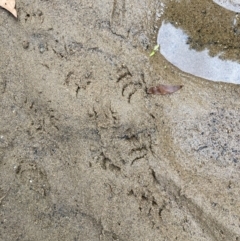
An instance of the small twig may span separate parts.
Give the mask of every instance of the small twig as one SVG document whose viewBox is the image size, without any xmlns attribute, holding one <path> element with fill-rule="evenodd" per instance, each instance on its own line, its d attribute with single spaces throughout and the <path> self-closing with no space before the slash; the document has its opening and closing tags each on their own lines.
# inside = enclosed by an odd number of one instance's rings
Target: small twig
<svg viewBox="0 0 240 241">
<path fill-rule="evenodd" d="M 0 198 L 0 203 L 1 205 L 2 201 L 7 195 L 10 190 L 10 187 L 7 192 Z"/>
</svg>

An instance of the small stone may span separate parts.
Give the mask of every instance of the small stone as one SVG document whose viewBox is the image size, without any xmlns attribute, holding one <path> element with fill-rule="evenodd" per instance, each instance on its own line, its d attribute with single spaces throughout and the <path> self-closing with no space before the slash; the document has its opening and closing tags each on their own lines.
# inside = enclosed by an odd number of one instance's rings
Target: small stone
<svg viewBox="0 0 240 241">
<path fill-rule="evenodd" d="M 37 10 L 37 14 L 36 12 L 37 16 L 39 16 L 39 17 L 43 15 L 42 11 L 41 10 Z"/>
<path fill-rule="evenodd" d="M 47 46 L 45 44 L 41 43 L 38 45 L 39 51 L 40 53 L 44 53 L 47 49 Z"/>
<path fill-rule="evenodd" d="M 24 49 L 28 49 L 29 45 L 29 42 L 27 41 L 23 41 L 22 45 Z"/>
</svg>

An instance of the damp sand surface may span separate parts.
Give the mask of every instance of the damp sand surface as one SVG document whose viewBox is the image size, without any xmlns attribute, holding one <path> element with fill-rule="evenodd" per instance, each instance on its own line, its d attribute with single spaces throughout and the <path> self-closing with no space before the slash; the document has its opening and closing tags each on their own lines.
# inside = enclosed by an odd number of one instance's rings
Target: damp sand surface
<svg viewBox="0 0 240 241">
<path fill-rule="evenodd" d="M 240 164 L 239 135 L 240 87 L 236 85 L 209 81 L 181 71 L 158 53 L 150 59 L 149 54 L 156 44 L 158 31 L 163 21 L 178 24 L 192 40 L 189 45 L 197 51 L 204 50 L 207 44 L 211 55 L 216 56 L 226 45 L 229 50 L 223 58 L 239 61 L 235 50 L 240 46 L 236 36 L 234 41 L 229 27 L 223 36 L 214 26 L 209 30 L 203 18 L 213 18 L 216 25 L 229 26 L 223 19 L 215 18 L 214 8 L 205 1 L 194 1 L 186 7 L 187 1 L 85 1 L 58 1 L 17 1 L 18 22 L 4 10 L 0 9 L 0 67 L 0 240 L 7 241 L 17 240 L 102 241 L 122 240 L 137 241 L 191 240 L 196 241 L 211 240 L 240 240 L 239 178 Z M 160 84 L 184 85 L 182 89 L 171 95 L 155 96 L 147 94 L 147 88 Z M 224 15 L 232 23 L 236 15 L 229 11 Z M 212 31 L 212 37 L 205 38 L 204 31 Z M 185 25 L 193 26 L 187 32 Z"/>
</svg>

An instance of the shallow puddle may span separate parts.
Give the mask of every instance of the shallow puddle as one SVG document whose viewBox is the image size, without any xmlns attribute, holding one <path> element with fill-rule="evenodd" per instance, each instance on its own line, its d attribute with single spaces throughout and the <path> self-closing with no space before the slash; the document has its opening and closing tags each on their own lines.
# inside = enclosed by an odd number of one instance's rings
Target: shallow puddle
<svg viewBox="0 0 240 241">
<path fill-rule="evenodd" d="M 214 81 L 219 81 L 240 84 L 240 52 L 240 17 L 238 13 L 228 10 L 218 4 L 232 3 L 232 1 L 218 1 L 217 5 L 215 1 L 199 0 L 191 1 L 191 4 L 186 0 L 180 1 L 172 1 L 166 4 L 165 11 L 163 16 L 164 20 L 160 28 L 157 41 L 160 46 L 160 52 L 166 59 L 181 70 L 194 75 L 200 77 Z M 235 0 L 235 6 L 240 6 L 240 2 L 238 5 Z"/>
<path fill-rule="evenodd" d="M 235 12 L 240 12 L 240 0 L 212 0 L 216 3 L 225 8 Z"/>
</svg>

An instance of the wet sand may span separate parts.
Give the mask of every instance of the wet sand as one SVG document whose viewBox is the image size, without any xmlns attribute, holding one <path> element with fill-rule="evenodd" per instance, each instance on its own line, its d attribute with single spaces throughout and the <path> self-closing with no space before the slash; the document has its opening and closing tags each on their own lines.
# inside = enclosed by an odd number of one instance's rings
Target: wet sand
<svg viewBox="0 0 240 241">
<path fill-rule="evenodd" d="M 240 94 L 240 86 L 208 81 L 183 72 L 171 64 L 159 52 L 150 58 L 149 53 L 156 44 L 158 31 L 163 20 L 178 21 L 181 26 L 194 24 L 188 33 L 192 38 L 192 47 L 201 50 L 201 44 L 207 45 L 214 56 L 231 39 L 232 48 L 239 48 L 238 36 L 234 40 L 228 28 L 224 37 L 213 30 L 212 39 L 202 37 L 194 26 L 200 26 L 200 31 L 205 31 L 203 18 L 213 16 L 209 11 L 222 7 L 217 5 L 213 8 L 204 1 L 195 1 L 191 4 L 163 1 L 169 12 L 162 15 L 163 6 L 160 1 L 86 1 L 58 1 L 17 1 L 18 20 L 0 8 L 0 67 L 0 222 L 0 240 L 6 241 L 53 240 L 66 241 L 103 241 L 121 240 L 138 241 L 191 240 L 196 241 L 211 240 L 240 240 L 239 178 Z M 147 94 L 147 88 L 159 84 L 184 85 L 182 89 L 171 95 L 159 96 Z M 216 25 L 221 24 L 224 28 L 225 20 L 216 21 Z M 226 19 L 232 17 L 232 12 L 226 12 Z M 221 41 L 222 47 L 214 42 Z M 239 55 L 230 55 L 236 59 Z M 185 13 L 183 18 L 180 12 Z"/>
</svg>

